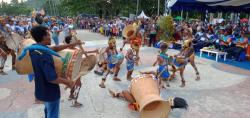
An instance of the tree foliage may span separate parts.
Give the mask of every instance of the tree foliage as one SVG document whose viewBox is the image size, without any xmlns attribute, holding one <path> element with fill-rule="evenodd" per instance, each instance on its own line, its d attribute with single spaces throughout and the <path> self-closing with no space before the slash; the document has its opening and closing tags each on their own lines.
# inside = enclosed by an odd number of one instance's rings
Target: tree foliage
<svg viewBox="0 0 250 118">
<path fill-rule="evenodd" d="M 62 14 L 67 15 L 75 15 L 83 13 L 89 14 L 93 14 L 97 15 L 101 17 L 105 17 L 107 16 L 109 17 L 122 15 L 120 16 L 129 16 L 129 14 L 136 14 L 137 0 L 61 0 L 60 5 L 61 10 L 60 10 Z M 140 1 L 139 6 L 139 12 L 143 10 L 144 10 L 147 15 L 151 16 L 153 15 L 157 15 L 158 4 L 157 0 L 138 0 Z M 162 14 L 164 10 L 164 1 L 166 0 L 160 0 L 160 10 Z"/>
<path fill-rule="evenodd" d="M 24 2 L 18 3 L 18 0 L 11 0 L 11 2 L 12 3 L 8 4 L 4 2 L 1 3 L 0 12 L 1 15 L 29 15 L 31 13 L 32 9 L 28 6 L 26 2 Z"/>
</svg>

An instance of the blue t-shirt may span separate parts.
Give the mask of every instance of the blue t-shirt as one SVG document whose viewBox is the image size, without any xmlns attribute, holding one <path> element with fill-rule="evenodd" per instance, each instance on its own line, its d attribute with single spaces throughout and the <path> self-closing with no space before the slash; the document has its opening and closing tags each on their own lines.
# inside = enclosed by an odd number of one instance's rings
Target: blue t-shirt
<svg viewBox="0 0 250 118">
<path fill-rule="evenodd" d="M 52 36 L 58 36 L 59 34 L 58 35 L 59 28 L 56 26 L 55 25 L 52 29 Z"/>
<path fill-rule="evenodd" d="M 45 52 L 37 50 L 31 50 L 30 52 L 30 56 L 32 63 L 33 68 L 35 76 L 35 97 L 39 100 L 47 102 L 59 100 L 60 98 L 60 89 L 58 84 L 54 84 L 49 81 L 53 81 L 57 79 L 57 75 L 56 73 L 53 59 L 51 55 Z M 34 44 L 36 45 L 40 45 L 42 44 Z M 43 46 L 45 46 L 45 45 L 41 45 Z"/>
</svg>

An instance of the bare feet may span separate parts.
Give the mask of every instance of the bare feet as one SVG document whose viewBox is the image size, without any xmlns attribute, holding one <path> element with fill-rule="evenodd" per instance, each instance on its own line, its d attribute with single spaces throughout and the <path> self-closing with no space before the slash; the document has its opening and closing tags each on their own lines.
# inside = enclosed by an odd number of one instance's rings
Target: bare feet
<svg viewBox="0 0 250 118">
<path fill-rule="evenodd" d="M 117 77 L 114 77 L 113 80 L 116 81 L 120 81 L 122 80 Z"/>
<path fill-rule="evenodd" d="M 170 87 L 169 83 L 164 83 L 160 86 L 162 87 L 160 88 L 167 89 L 167 87 Z"/>
<path fill-rule="evenodd" d="M 185 87 L 185 81 L 182 81 L 182 85 L 181 83 L 180 87 Z"/>
<path fill-rule="evenodd" d="M 15 65 L 12 65 L 12 70 L 16 70 L 16 69 Z"/>
<path fill-rule="evenodd" d="M 115 96 L 115 92 L 113 92 L 113 91 L 109 89 L 109 93 L 110 93 L 112 97 L 117 97 Z"/>
<path fill-rule="evenodd" d="M 76 101 L 75 101 L 71 107 L 79 108 L 83 106 L 82 104 Z"/>
<path fill-rule="evenodd" d="M 167 81 L 166 86 L 169 87 L 170 87 L 170 85 Z"/>
<path fill-rule="evenodd" d="M 126 78 L 128 79 L 126 80 L 131 81 L 133 78 L 131 76 Z"/>
<path fill-rule="evenodd" d="M 175 79 L 176 77 L 176 75 L 171 75 L 169 79 L 169 81 L 171 81 Z"/>
<path fill-rule="evenodd" d="M 198 81 L 200 80 L 200 77 L 199 74 L 195 80 Z"/>
<path fill-rule="evenodd" d="M 164 89 L 168 88 L 164 85 L 161 85 L 162 90 L 163 89 Z"/>
<path fill-rule="evenodd" d="M 6 73 L 2 70 L 0 70 L 0 75 L 7 75 L 7 73 Z"/>
<path fill-rule="evenodd" d="M 71 93 L 68 99 L 69 101 L 75 99 L 74 95 L 72 94 Z"/>
<path fill-rule="evenodd" d="M 104 88 L 105 88 L 104 82 L 101 82 L 99 85 L 99 87 Z"/>
</svg>

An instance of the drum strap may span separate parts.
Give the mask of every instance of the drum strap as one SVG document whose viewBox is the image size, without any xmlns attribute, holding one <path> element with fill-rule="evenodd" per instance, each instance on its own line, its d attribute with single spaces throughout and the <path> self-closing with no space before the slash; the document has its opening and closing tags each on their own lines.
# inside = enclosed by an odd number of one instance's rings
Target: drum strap
<svg viewBox="0 0 250 118">
<path fill-rule="evenodd" d="M 48 53 L 55 56 L 60 57 L 63 62 L 64 62 L 64 58 L 62 58 L 59 54 L 48 47 L 47 47 L 40 45 L 35 44 L 33 45 L 32 45 L 23 49 L 19 57 L 18 56 L 18 60 L 22 60 L 24 58 L 28 51 L 33 50 L 40 50 Z"/>
</svg>

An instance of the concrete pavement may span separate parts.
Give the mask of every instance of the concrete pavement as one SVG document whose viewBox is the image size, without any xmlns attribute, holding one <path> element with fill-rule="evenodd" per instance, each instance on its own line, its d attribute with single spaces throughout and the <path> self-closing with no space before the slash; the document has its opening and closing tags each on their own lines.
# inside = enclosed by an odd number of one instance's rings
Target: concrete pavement
<svg viewBox="0 0 250 118">
<path fill-rule="evenodd" d="M 250 118 L 250 113 L 248 112 L 250 109 L 250 95 L 249 91 L 250 87 L 250 75 L 249 71 L 223 64 L 217 63 L 215 61 L 197 57 L 196 62 L 201 75 L 201 80 L 197 82 L 195 79 L 195 73 L 190 65 L 187 66 L 185 72 L 185 78 L 187 82 L 185 88 L 180 88 L 180 78 L 178 74 L 176 79 L 170 83 L 171 87 L 166 90 L 163 90 L 161 96 L 166 99 L 170 96 L 177 97 L 182 97 L 186 99 L 189 105 L 189 109 L 187 111 L 183 110 L 175 110 L 170 113 L 170 118 L 246 118 Z M 96 75 L 92 72 L 82 78 L 83 87 L 81 89 L 79 98 L 79 102 L 83 103 L 83 108 L 71 108 L 71 102 L 67 100 L 69 91 L 62 92 L 61 107 L 61 118 L 134 118 L 138 118 L 139 114 L 128 109 L 126 101 L 111 98 L 108 92 L 108 88 L 120 91 L 128 88 L 129 83 L 125 77 L 126 72 L 125 63 L 124 63 L 118 76 L 123 80 L 120 82 L 113 81 L 111 75 L 106 82 L 106 89 L 101 89 L 98 85 L 101 80 L 101 76 Z M 34 83 L 29 83 L 26 76 L 21 75 L 17 75 L 15 71 L 10 70 L 11 65 L 10 58 L 9 58 L 6 64 L 6 70 L 8 74 L 4 76 L 0 75 L 0 118 L 43 118 L 43 105 L 38 105 L 34 104 Z M 157 49 L 145 47 L 141 48 L 141 55 L 142 63 L 136 70 L 133 75 L 134 76 L 138 75 L 138 71 L 155 70 L 156 68 L 151 66 L 156 57 Z M 85 48 L 90 49 L 104 47 L 107 43 L 107 38 L 97 34 L 86 31 L 78 31 L 79 37 L 87 42 Z M 172 54 L 178 53 L 178 51 L 170 50 L 167 53 Z M 122 45 L 121 40 L 117 40 L 119 48 Z"/>
</svg>

